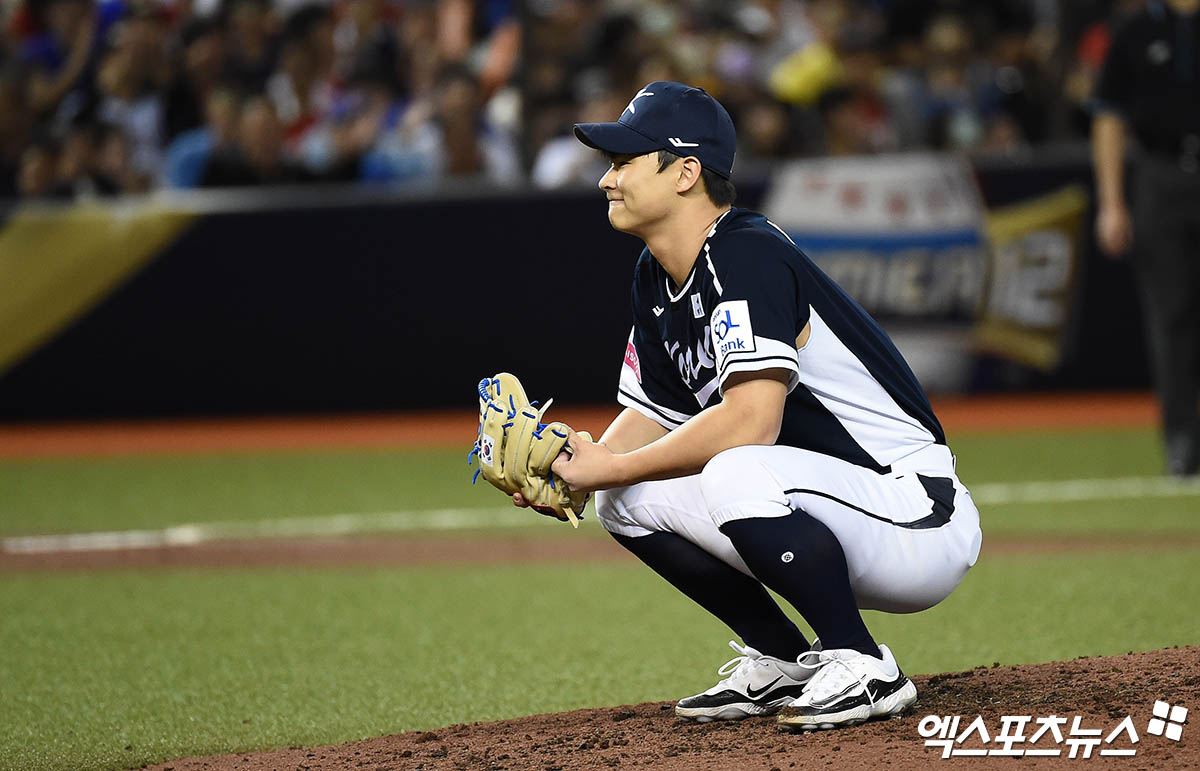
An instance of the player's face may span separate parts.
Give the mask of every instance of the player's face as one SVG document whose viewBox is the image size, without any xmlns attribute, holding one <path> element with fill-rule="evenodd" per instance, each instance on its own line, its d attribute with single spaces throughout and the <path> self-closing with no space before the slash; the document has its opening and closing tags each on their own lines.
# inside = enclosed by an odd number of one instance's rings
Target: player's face
<svg viewBox="0 0 1200 771">
<path fill-rule="evenodd" d="M 599 186 L 605 193 L 608 200 L 608 218 L 614 229 L 636 235 L 644 233 L 647 228 L 667 216 L 676 197 L 673 174 L 668 170 L 660 174 L 657 153 L 635 156 L 617 156 L 608 170 L 599 182 Z"/>
</svg>

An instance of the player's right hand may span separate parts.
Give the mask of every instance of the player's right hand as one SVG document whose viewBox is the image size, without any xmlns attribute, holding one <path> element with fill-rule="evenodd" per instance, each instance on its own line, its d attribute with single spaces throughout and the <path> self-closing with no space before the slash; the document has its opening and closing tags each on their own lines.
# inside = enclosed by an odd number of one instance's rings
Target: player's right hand
<svg viewBox="0 0 1200 771">
<path fill-rule="evenodd" d="M 1118 204 L 1101 205 L 1096 221 L 1096 236 L 1097 242 L 1103 252 L 1109 257 L 1116 258 L 1124 254 L 1131 246 L 1133 242 L 1133 228 L 1131 215 L 1127 206 Z"/>
</svg>

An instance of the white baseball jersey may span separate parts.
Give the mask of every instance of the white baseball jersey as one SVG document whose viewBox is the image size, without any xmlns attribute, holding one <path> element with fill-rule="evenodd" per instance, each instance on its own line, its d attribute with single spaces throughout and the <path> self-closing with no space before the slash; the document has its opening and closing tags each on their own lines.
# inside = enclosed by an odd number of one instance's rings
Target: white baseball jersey
<svg viewBox="0 0 1200 771">
<path fill-rule="evenodd" d="M 647 248 L 637 263 L 633 288 L 634 321 L 621 372 L 617 400 L 671 430 L 721 399 L 724 382 L 731 373 L 785 368 L 790 374 L 781 430 L 775 447 L 738 447 L 716 456 L 699 475 L 602 492 L 596 499 L 600 521 L 611 531 L 634 537 L 660 530 L 680 533 L 745 572 L 749 572 L 718 527 L 739 518 L 783 516 L 800 507 L 829 526 L 842 542 L 861 607 L 915 611 L 941 600 L 961 579 L 979 551 L 978 513 L 957 477 L 945 435 L 916 377 L 878 324 L 763 215 L 734 207 L 714 224 L 687 280 L 678 289 Z M 796 345 L 806 325 L 812 329 L 802 348 Z"/>
</svg>

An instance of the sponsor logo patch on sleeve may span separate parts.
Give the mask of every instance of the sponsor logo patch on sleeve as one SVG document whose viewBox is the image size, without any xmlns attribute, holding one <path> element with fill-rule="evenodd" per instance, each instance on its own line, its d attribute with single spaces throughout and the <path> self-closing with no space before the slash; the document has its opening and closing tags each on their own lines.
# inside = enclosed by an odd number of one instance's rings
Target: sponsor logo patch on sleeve
<svg viewBox="0 0 1200 771">
<path fill-rule="evenodd" d="M 638 356 L 635 345 L 632 340 L 628 342 L 624 358 L 624 365 L 629 367 L 633 372 L 639 384 L 643 383 Z"/>
<path fill-rule="evenodd" d="M 719 369 L 728 355 L 737 353 L 754 352 L 756 349 L 747 300 L 731 300 L 719 304 L 710 318 L 710 326 Z"/>
</svg>

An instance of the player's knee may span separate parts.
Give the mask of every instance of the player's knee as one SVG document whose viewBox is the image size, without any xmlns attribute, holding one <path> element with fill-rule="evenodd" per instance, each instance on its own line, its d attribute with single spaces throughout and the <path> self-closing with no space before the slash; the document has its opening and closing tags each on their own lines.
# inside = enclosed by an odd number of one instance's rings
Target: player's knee
<svg viewBox="0 0 1200 771">
<path fill-rule="evenodd" d="M 594 494 L 597 520 L 605 529 L 611 532 L 622 532 L 618 526 L 626 524 L 627 518 L 624 513 L 625 509 L 624 498 L 630 488 L 624 487 L 598 491 Z"/>
<path fill-rule="evenodd" d="M 756 452 L 761 449 L 755 446 L 743 446 L 729 449 L 719 453 L 709 460 L 700 474 L 701 492 L 710 513 L 730 504 L 744 502 L 771 495 L 770 490 L 775 486 L 756 456 Z"/>
</svg>

